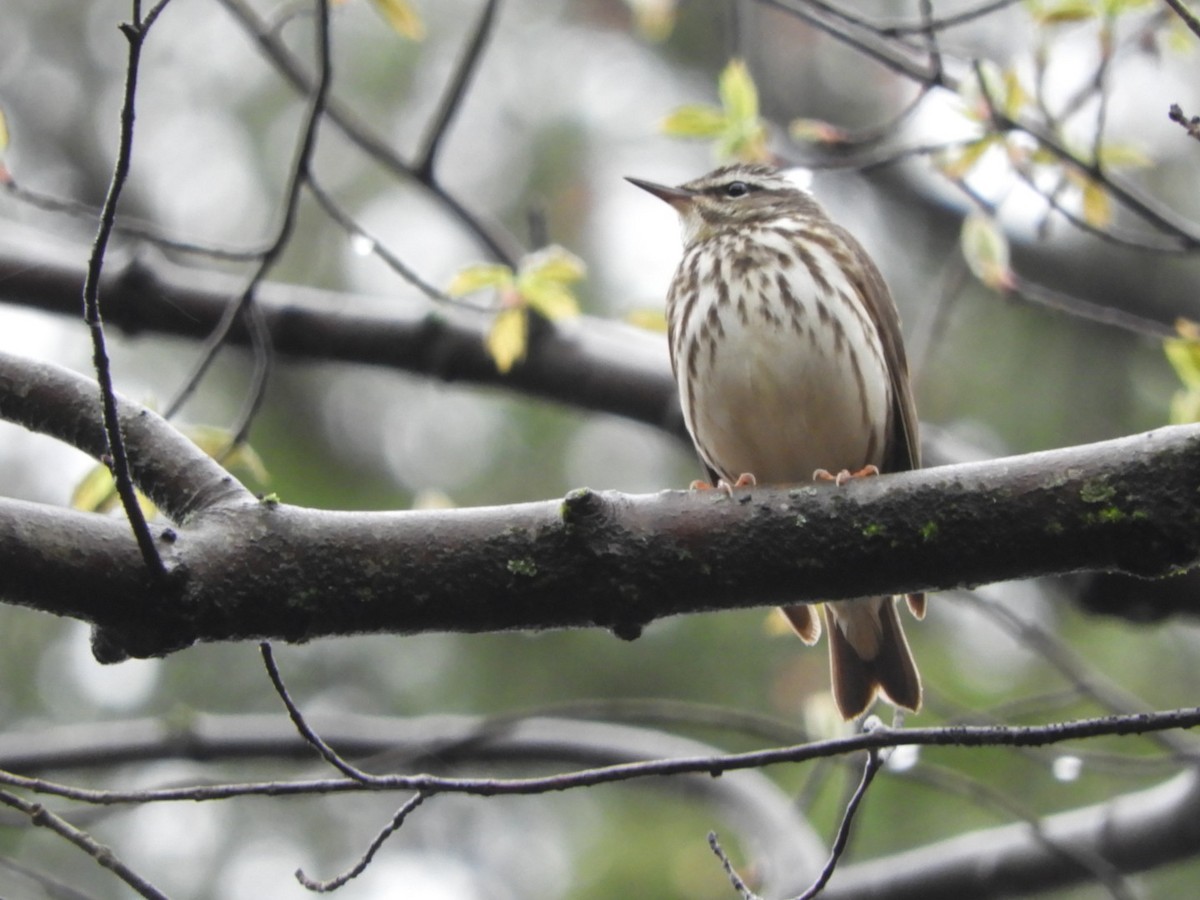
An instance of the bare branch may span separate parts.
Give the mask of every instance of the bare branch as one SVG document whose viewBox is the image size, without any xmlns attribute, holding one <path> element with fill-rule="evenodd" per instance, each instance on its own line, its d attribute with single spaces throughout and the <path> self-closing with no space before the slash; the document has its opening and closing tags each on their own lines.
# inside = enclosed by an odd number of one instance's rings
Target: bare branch
<svg viewBox="0 0 1200 900">
<path fill-rule="evenodd" d="M 277 353 L 315 360 L 336 360 L 412 372 L 445 381 L 511 389 L 583 409 L 612 413 L 655 426 L 687 441 L 663 335 L 613 321 L 592 318 L 536 329 L 525 361 L 502 375 L 483 345 L 489 318 L 481 313 L 397 297 L 370 297 L 292 285 L 261 284 L 256 303 Z M 103 285 L 106 322 L 132 333 L 153 332 L 203 338 L 229 310 L 228 299 L 243 290 L 238 278 L 171 265 L 160 259 L 150 263 L 143 256 L 110 273 Z M 0 299 L 66 315 L 78 315 L 78 285 L 83 276 L 82 267 L 46 249 L 13 242 L 0 246 Z M 241 347 L 251 343 L 250 330 L 235 324 L 228 341 Z"/>
<path fill-rule="evenodd" d="M 1200 38 L 1200 19 L 1187 6 L 1182 0 L 1164 0 L 1167 4 L 1180 18 L 1183 21 L 1196 37 Z"/>
<path fill-rule="evenodd" d="M 853 900 L 869 889 L 876 900 L 934 900 L 1043 892 L 1093 878 L 1087 859 L 1101 858 L 1122 873 L 1139 872 L 1196 855 L 1200 845 L 1195 823 L 1200 820 L 1200 776 L 1189 770 L 1164 783 L 1144 791 L 1121 795 L 1107 802 L 1044 818 L 1035 834 L 1025 822 L 976 832 L 841 869 L 837 879 L 826 888 L 825 900 Z"/>
<path fill-rule="evenodd" d="M 166 574 L 134 489 L 120 423 L 100 306 L 100 283 L 106 252 L 115 221 L 118 202 L 129 172 L 133 148 L 135 109 L 141 54 L 149 28 L 165 5 L 165 0 L 154 8 L 143 22 L 138 0 L 133 0 L 134 20 L 119 27 L 129 43 L 120 122 L 119 144 L 113 172 L 102 208 L 83 286 L 83 313 L 93 344 L 93 364 L 97 375 L 107 450 L 103 458 L 112 471 L 120 500 L 146 566 L 158 578 Z"/>
<path fill-rule="evenodd" d="M 1200 507 L 1194 502 L 1200 470 L 1200 425 L 1178 426 L 1108 442 L 1006 459 L 890 475 L 843 487 L 757 488 L 733 495 L 674 492 L 637 496 L 577 490 L 563 499 L 503 507 L 407 512 L 335 512 L 253 501 L 227 477 L 218 483 L 203 469 L 200 481 L 214 491 L 178 505 L 190 516 L 163 552 L 173 578 L 168 603 L 156 594 L 115 604 L 103 584 L 126 589 L 139 578 L 126 570 L 128 549 L 113 541 L 109 520 L 0 500 L 0 594 L 10 602 L 77 616 L 107 629 L 134 656 L 162 654 L 194 641 L 264 638 L 295 640 L 362 632 L 476 631 L 602 626 L 631 639 L 656 618 L 682 613 L 902 593 L 1089 569 L 1119 570 L 1147 576 L 1177 571 L 1200 560 Z M 28 393 L 37 387 L 76 395 L 87 390 L 86 378 L 42 363 L 31 383 L 26 360 L 0 354 L 0 415 L 13 415 L 29 428 L 44 429 Z M 131 458 L 153 460 L 156 446 L 182 440 L 162 421 L 125 400 L 123 418 L 142 427 L 129 436 Z M 50 561 L 44 549 L 58 522 L 72 531 L 79 553 Z"/>
<path fill-rule="evenodd" d="M 34 825 L 46 828 L 62 837 L 89 855 L 101 866 L 111 871 L 139 895 L 150 900 L 169 900 L 169 898 L 116 857 L 112 850 L 100 844 L 86 832 L 72 825 L 40 804 L 28 802 L 8 791 L 0 790 L 0 802 L 25 814 Z"/>
<path fill-rule="evenodd" d="M 277 232 L 239 297 L 206 340 L 200 358 L 166 410 L 166 417 L 171 418 L 194 391 L 226 342 L 234 322 L 239 316 L 246 322 L 255 352 L 255 367 L 251 385 L 231 442 L 235 446 L 246 439 L 254 417 L 264 399 L 273 357 L 273 350 L 264 318 L 256 303 L 257 288 L 285 250 L 294 230 L 302 189 L 311 170 L 311 160 L 316 148 L 319 123 L 323 117 L 332 80 L 330 61 L 329 0 L 315 0 L 316 81 L 311 91 L 290 173 L 286 181 L 286 196 Z"/>
<path fill-rule="evenodd" d="M 290 719 L 301 737 L 308 743 L 331 765 L 347 777 L 366 782 L 370 779 L 369 775 L 346 761 L 323 740 L 309 725 L 287 690 L 274 658 L 269 642 L 260 642 L 260 651 L 269 677 L 276 692 L 284 704 Z"/>
<path fill-rule="evenodd" d="M 375 837 L 357 862 L 344 873 L 326 881 L 320 881 L 310 878 L 301 869 L 295 872 L 296 879 L 306 888 L 315 892 L 325 893 L 338 889 L 364 872 L 388 838 L 402 827 L 408 816 L 428 798 L 426 794 L 417 792 L 401 806 L 390 822 Z"/>
<path fill-rule="evenodd" d="M 443 98 L 425 141 L 423 148 L 418 154 L 413 166 L 420 179 L 429 182 L 434 180 L 434 168 L 438 151 L 451 121 L 461 104 L 467 87 L 474 74 L 486 43 L 492 31 L 498 0 L 485 0 L 484 8 L 475 25 L 472 35 Z"/>
<path fill-rule="evenodd" d="M 431 178 L 422 178 L 415 168 L 402 160 L 393 147 L 340 103 L 331 100 L 326 106 L 326 116 L 347 138 L 373 160 L 395 174 L 412 179 L 421 185 L 470 231 L 493 257 L 514 266 L 520 253 L 513 239 L 496 227 L 486 223 L 464 206 L 460 200 Z M 244 0 L 218 0 L 254 39 L 266 57 L 292 86 L 306 95 L 311 94 L 311 79 L 285 44 Z"/>
<path fill-rule="evenodd" d="M 812 900 L 824 890 L 835 871 L 848 842 L 851 827 L 856 813 L 867 791 L 883 764 L 883 757 L 876 751 L 868 751 L 862 775 L 846 806 L 831 849 L 829 858 L 816 880 L 797 900 Z"/>
</svg>

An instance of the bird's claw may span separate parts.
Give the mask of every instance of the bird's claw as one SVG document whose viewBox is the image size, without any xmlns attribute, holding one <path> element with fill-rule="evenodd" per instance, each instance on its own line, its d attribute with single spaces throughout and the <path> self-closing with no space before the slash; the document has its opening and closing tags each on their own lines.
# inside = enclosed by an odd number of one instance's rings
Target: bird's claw
<svg viewBox="0 0 1200 900">
<path fill-rule="evenodd" d="M 755 476 L 750 473 L 741 473 L 735 481 L 731 483 L 723 478 L 719 478 L 715 486 L 706 481 L 700 480 L 693 481 L 689 486 L 690 490 L 704 491 L 709 490 L 718 490 L 731 497 L 734 489 L 756 486 L 757 482 Z"/>
<path fill-rule="evenodd" d="M 881 473 L 876 465 L 869 464 L 854 472 L 844 469 L 840 470 L 836 475 L 821 467 L 813 472 L 813 481 L 833 481 L 835 485 L 840 487 L 852 479 L 877 476 Z"/>
</svg>

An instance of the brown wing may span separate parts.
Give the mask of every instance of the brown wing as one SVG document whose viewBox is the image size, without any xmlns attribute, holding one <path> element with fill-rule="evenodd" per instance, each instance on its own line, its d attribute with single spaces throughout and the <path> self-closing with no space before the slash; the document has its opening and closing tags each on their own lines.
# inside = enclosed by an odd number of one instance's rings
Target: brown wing
<svg viewBox="0 0 1200 900">
<path fill-rule="evenodd" d="M 860 277 L 855 280 L 855 286 L 869 315 L 879 331 L 891 384 L 892 406 L 887 448 L 881 470 L 885 472 L 909 471 L 920 467 L 920 449 L 917 414 L 911 388 L 899 314 L 883 277 L 863 247 L 850 233 L 837 226 L 839 235 L 854 255 Z M 911 611 L 919 620 L 925 616 L 925 594 L 909 594 L 906 598 Z"/>
<path fill-rule="evenodd" d="M 889 435 L 889 445 L 881 471 L 906 471 L 920 467 L 920 452 L 917 415 L 909 381 L 908 367 L 899 315 L 889 290 L 881 274 L 861 244 L 845 230 L 838 227 L 838 234 L 855 256 L 853 269 L 859 272 L 860 278 L 854 279 L 856 288 L 872 321 L 877 325 L 890 377 L 892 392 L 892 420 Z"/>
</svg>

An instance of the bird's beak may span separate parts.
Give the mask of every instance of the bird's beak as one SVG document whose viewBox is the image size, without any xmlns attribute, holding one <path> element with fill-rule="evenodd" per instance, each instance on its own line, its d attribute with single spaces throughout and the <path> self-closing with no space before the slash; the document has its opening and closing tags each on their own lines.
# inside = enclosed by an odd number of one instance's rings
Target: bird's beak
<svg viewBox="0 0 1200 900">
<path fill-rule="evenodd" d="M 694 195 L 692 191 L 681 188 L 667 186 L 626 176 L 627 181 L 657 197 L 670 205 L 677 210 L 681 211 L 693 201 Z"/>
</svg>

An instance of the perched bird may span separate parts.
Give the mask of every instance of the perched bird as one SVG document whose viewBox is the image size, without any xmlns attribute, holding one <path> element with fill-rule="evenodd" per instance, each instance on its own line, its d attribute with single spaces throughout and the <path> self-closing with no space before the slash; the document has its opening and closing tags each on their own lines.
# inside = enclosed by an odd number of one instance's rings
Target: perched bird
<svg viewBox="0 0 1200 900">
<path fill-rule="evenodd" d="M 763 165 L 728 165 L 678 187 L 627 179 L 672 206 L 681 218 L 684 252 L 666 298 L 670 353 L 687 429 L 713 484 L 729 489 L 750 484 L 792 484 L 823 478 L 844 482 L 848 477 L 913 469 L 919 465 L 917 423 L 897 310 L 880 272 L 857 239 L 830 219 L 812 195 L 777 170 Z M 880 691 L 894 704 L 915 711 L 921 703 L 921 683 L 891 596 L 824 603 L 829 638 L 833 697 L 847 720 L 865 712 Z M 802 641 L 815 644 L 822 629 L 813 607 L 803 604 L 782 609 Z M 925 595 L 908 595 L 909 606 L 918 619 L 924 615 Z"/>
</svg>

